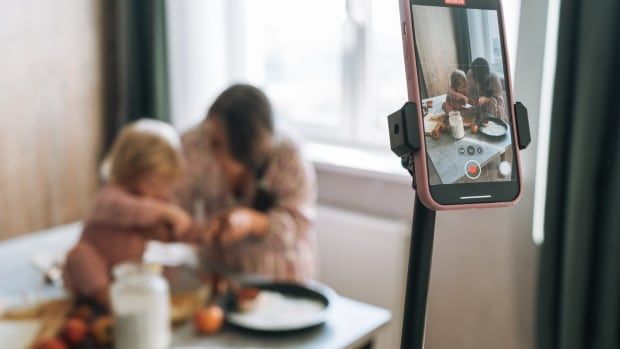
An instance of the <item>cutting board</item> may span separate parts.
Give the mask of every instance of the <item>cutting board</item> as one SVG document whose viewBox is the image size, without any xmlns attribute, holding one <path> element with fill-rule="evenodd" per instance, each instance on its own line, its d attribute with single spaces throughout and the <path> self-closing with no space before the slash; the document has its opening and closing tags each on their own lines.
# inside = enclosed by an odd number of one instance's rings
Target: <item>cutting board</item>
<svg viewBox="0 0 620 349">
<path fill-rule="evenodd" d="M 439 125 L 443 123 L 447 118 L 448 117 L 444 114 L 429 114 L 424 117 L 424 130 L 425 134 L 430 135 L 433 130 Z"/>
<path fill-rule="evenodd" d="M 443 123 L 448 119 L 447 115 L 443 114 L 429 114 L 424 117 L 424 125 L 425 129 L 424 130 L 426 135 L 431 135 L 432 131 L 439 125 Z M 470 115 L 465 115 L 463 118 L 464 124 L 464 128 L 470 128 L 474 121 L 474 117 Z"/>
<path fill-rule="evenodd" d="M 43 339 L 56 337 L 64 324 L 68 315 L 72 308 L 73 304 L 72 300 L 68 299 L 57 299 L 43 302 L 28 308 L 11 311 L 7 311 L 0 319 L 0 324 L 6 324 L 10 329 L 11 325 L 17 331 L 23 331 L 18 334 L 6 332 L 6 340 L 27 340 L 26 348 Z M 7 346 L 7 348 L 21 348 L 25 346 Z M 3 340 L 0 342 L 4 344 L 5 337 L 0 337 Z M 5 332 L 0 332 L 4 336 Z"/>
</svg>

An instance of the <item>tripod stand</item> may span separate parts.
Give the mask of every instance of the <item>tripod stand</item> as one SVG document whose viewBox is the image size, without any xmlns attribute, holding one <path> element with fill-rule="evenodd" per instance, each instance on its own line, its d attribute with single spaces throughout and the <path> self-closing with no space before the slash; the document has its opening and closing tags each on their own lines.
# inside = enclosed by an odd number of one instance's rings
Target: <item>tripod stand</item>
<svg viewBox="0 0 620 349">
<path fill-rule="evenodd" d="M 404 308 L 401 344 L 401 349 L 423 349 L 424 343 L 427 298 L 431 266 L 435 226 L 436 212 L 427 208 L 421 201 L 416 193 L 412 222 L 412 227 Z M 421 139 L 416 104 L 408 101 L 401 109 L 388 116 L 391 150 L 400 157 L 402 166 L 407 169 L 412 177 L 412 188 L 416 189 L 416 182 L 413 158 L 420 150 Z M 514 109 L 516 118 L 519 149 L 525 149 L 531 141 L 527 109 L 522 103 L 517 102 Z"/>
</svg>

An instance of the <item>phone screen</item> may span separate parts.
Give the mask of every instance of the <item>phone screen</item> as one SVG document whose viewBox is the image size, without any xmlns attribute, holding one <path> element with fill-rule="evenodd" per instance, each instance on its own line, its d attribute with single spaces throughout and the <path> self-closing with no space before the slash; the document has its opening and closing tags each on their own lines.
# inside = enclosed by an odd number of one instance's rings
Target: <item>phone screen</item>
<svg viewBox="0 0 620 349">
<path fill-rule="evenodd" d="M 508 96 L 509 91 L 501 26 L 498 10 L 490 8 L 473 8 L 449 5 L 465 3 L 460 0 L 431 1 L 427 0 L 412 0 L 412 14 L 421 105 L 423 114 L 429 181 L 432 190 L 452 185 L 453 189 L 473 184 L 497 184 L 517 180 L 512 132 L 512 112 Z M 479 192 L 486 193 L 480 186 Z M 493 191 L 487 186 L 488 192 Z"/>
</svg>

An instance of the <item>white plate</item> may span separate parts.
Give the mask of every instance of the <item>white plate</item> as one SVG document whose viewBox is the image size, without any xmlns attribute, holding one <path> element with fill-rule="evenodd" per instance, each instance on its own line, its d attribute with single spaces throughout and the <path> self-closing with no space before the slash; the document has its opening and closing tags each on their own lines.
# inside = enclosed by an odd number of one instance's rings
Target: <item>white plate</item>
<svg viewBox="0 0 620 349">
<path fill-rule="evenodd" d="M 253 306 L 248 311 L 232 311 L 227 314 L 227 321 L 231 324 L 243 328 L 255 331 L 274 332 L 280 332 L 295 331 L 313 327 L 320 325 L 326 321 L 329 313 L 329 300 L 333 291 L 327 287 L 317 288 L 297 286 L 302 292 L 291 291 L 285 288 L 279 289 L 277 287 L 269 289 L 262 289 L 257 297 Z"/>
<path fill-rule="evenodd" d="M 488 125 L 481 128 L 481 132 L 487 135 L 495 137 L 501 136 L 507 133 L 507 128 L 503 125 L 497 122 L 489 120 Z"/>
</svg>

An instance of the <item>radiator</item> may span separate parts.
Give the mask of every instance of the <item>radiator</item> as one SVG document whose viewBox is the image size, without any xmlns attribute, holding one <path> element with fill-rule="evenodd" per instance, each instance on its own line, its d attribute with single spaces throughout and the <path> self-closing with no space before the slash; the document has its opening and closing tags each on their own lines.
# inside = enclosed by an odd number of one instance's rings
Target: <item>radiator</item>
<svg viewBox="0 0 620 349">
<path fill-rule="evenodd" d="M 375 348 L 382 349 L 391 349 L 400 347 L 400 337 L 409 245 L 409 225 L 403 221 L 374 216 L 320 205 L 318 212 L 317 227 L 320 269 L 319 280 L 333 288 L 339 294 L 387 309 L 392 312 L 392 319 L 376 339 Z"/>
</svg>

